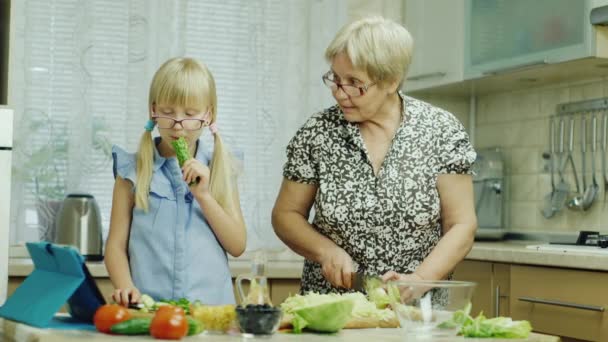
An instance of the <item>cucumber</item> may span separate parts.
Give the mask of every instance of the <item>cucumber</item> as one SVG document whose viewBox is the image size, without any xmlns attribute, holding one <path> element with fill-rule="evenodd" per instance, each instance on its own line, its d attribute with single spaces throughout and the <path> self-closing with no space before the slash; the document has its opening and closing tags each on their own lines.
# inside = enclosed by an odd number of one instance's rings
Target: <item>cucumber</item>
<svg viewBox="0 0 608 342">
<path fill-rule="evenodd" d="M 145 335 L 149 334 L 150 325 L 151 325 L 152 318 L 134 318 L 112 325 L 110 329 L 112 333 L 124 335 Z"/>
<path fill-rule="evenodd" d="M 203 327 L 202 323 L 195 319 L 189 316 L 187 316 L 188 324 L 188 329 L 187 336 L 196 335 L 203 331 Z"/>
</svg>

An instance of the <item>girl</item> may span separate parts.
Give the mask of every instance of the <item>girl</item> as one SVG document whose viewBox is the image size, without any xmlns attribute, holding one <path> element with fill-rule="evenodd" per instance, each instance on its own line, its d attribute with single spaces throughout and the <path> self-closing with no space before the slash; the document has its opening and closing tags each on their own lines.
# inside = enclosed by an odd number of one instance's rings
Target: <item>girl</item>
<svg viewBox="0 0 608 342">
<path fill-rule="evenodd" d="M 106 244 L 105 264 L 115 289 L 113 297 L 116 302 L 125 305 L 139 302 L 141 293 L 148 294 L 157 300 L 186 298 L 210 304 L 234 304 L 234 298 L 226 252 L 236 257 L 243 253 L 246 243 L 246 233 L 230 158 L 222 143 L 215 123 L 217 116 L 217 99 L 214 79 L 206 66 L 190 58 L 174 58 L 165 62 L 155 74 L 149 91 L 149 117 L 136 154 L 127 153 L 117 146 L 113 147 L 115 185 L 114 186 L 109 235 Z M 180 168 L 171 142 L 182 137 L 187 141 L 191 158 Z M 207 126 L 214 137 L 213 156 L 198 138 Z M 153 139 L 151 132 L 156 125 L 160 136 Z"/>
</svg>

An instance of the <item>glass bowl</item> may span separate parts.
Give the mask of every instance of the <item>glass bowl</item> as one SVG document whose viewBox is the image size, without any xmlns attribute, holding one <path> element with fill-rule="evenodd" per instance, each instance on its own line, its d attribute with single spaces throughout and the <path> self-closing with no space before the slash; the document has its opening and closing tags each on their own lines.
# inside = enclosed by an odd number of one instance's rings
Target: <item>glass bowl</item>
<svg viewBox="0 0 608 342">
<path fill-rule="evenodd" d="M 279 307 L 273 307 L 267 304 L 261 305 L 256 305 L 251 304 L 244 306 L 237 306 L 236 311 L 237 319 L 239 327 L 242 333 L 252 335 L 270 335 L 276 332 L 281 322 L 282 312 Z"/>
<path fill-rule="evenodd" d="M 472 282 L 444 280 L 440 281 L 394 281 L 387 284 L 390 295 L 391 305 L 400 323 L 401 328 L 406 336 L 413 339 L 427 339 L 453 337 L 457 335 L 463 322 L 461 313 L 470 311 L 470 303 L 476 284 Z"/>
</svg>

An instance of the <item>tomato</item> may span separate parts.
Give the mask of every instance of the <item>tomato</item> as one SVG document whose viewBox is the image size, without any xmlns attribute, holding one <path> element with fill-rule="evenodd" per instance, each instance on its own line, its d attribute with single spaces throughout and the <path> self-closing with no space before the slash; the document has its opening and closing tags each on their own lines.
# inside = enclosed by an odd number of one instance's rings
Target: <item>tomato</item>
<svg viewBox="0 0 608 342">
<path fill-rule="evenodd" d="M 110 329 L 112 325 L 122 322 L 131 318 L 131 315 L 127 308 L 117 304 L 107 304 L 102 306 L 95 312 L 94 319 L 94 324 L 98 331 L 105 333 L 111 333 Z"/>
<path fill-rule="evenodd" d="M 157 313 L 167 314 L 170 313 L 180 314 L 185 315 L 185 312 L 181 307 L 172 305 L 162 305 L 164 306 L 160 306 L 157 310 Z"/>
<path fill-rule="evenodd" d="M 180 339 L 186 335 L 188 331 L 188 322 L 183 309 L 175 306 L 168 305 L 160 307 L 154 316 L 151 323 L 150 330 L 151 335 L 158 339 Z"/>
</svg>

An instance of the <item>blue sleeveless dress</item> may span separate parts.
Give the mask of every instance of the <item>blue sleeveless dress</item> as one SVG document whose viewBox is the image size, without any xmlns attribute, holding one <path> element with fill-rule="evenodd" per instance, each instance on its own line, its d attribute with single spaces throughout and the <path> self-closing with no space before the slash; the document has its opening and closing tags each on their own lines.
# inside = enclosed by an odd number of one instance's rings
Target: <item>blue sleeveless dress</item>
<svg viewBox="0 0 608 342">
<path fill-rule="evenodd" d="M 133 208 L 128 248 L 130 270 L 135 285 L 142 294 L 147 294 L 156 300 L 186 298 L 192 301 L 197 300 L 210 305 L 235 303 L 231 277 L 226 252 L 222 247 L 205 219 L 198 203 L 183 180 L 181 170 L 175 157 L 163 158 L 155 147 L 153 171 L 149 197 L 149 209 L 147 213 L 137 208 Z M 134 192 L 136 181 L 136 154 L 128 153 L 119 147 L 113 145 L 114 177 L 119 176 L 132 182 Z M 208 166 L 212 153 L 206 151 L 200 140 L 195 158 Z M 158 136 L 155 140 L 155 146 L 161 141 Z"/>
</svg>

